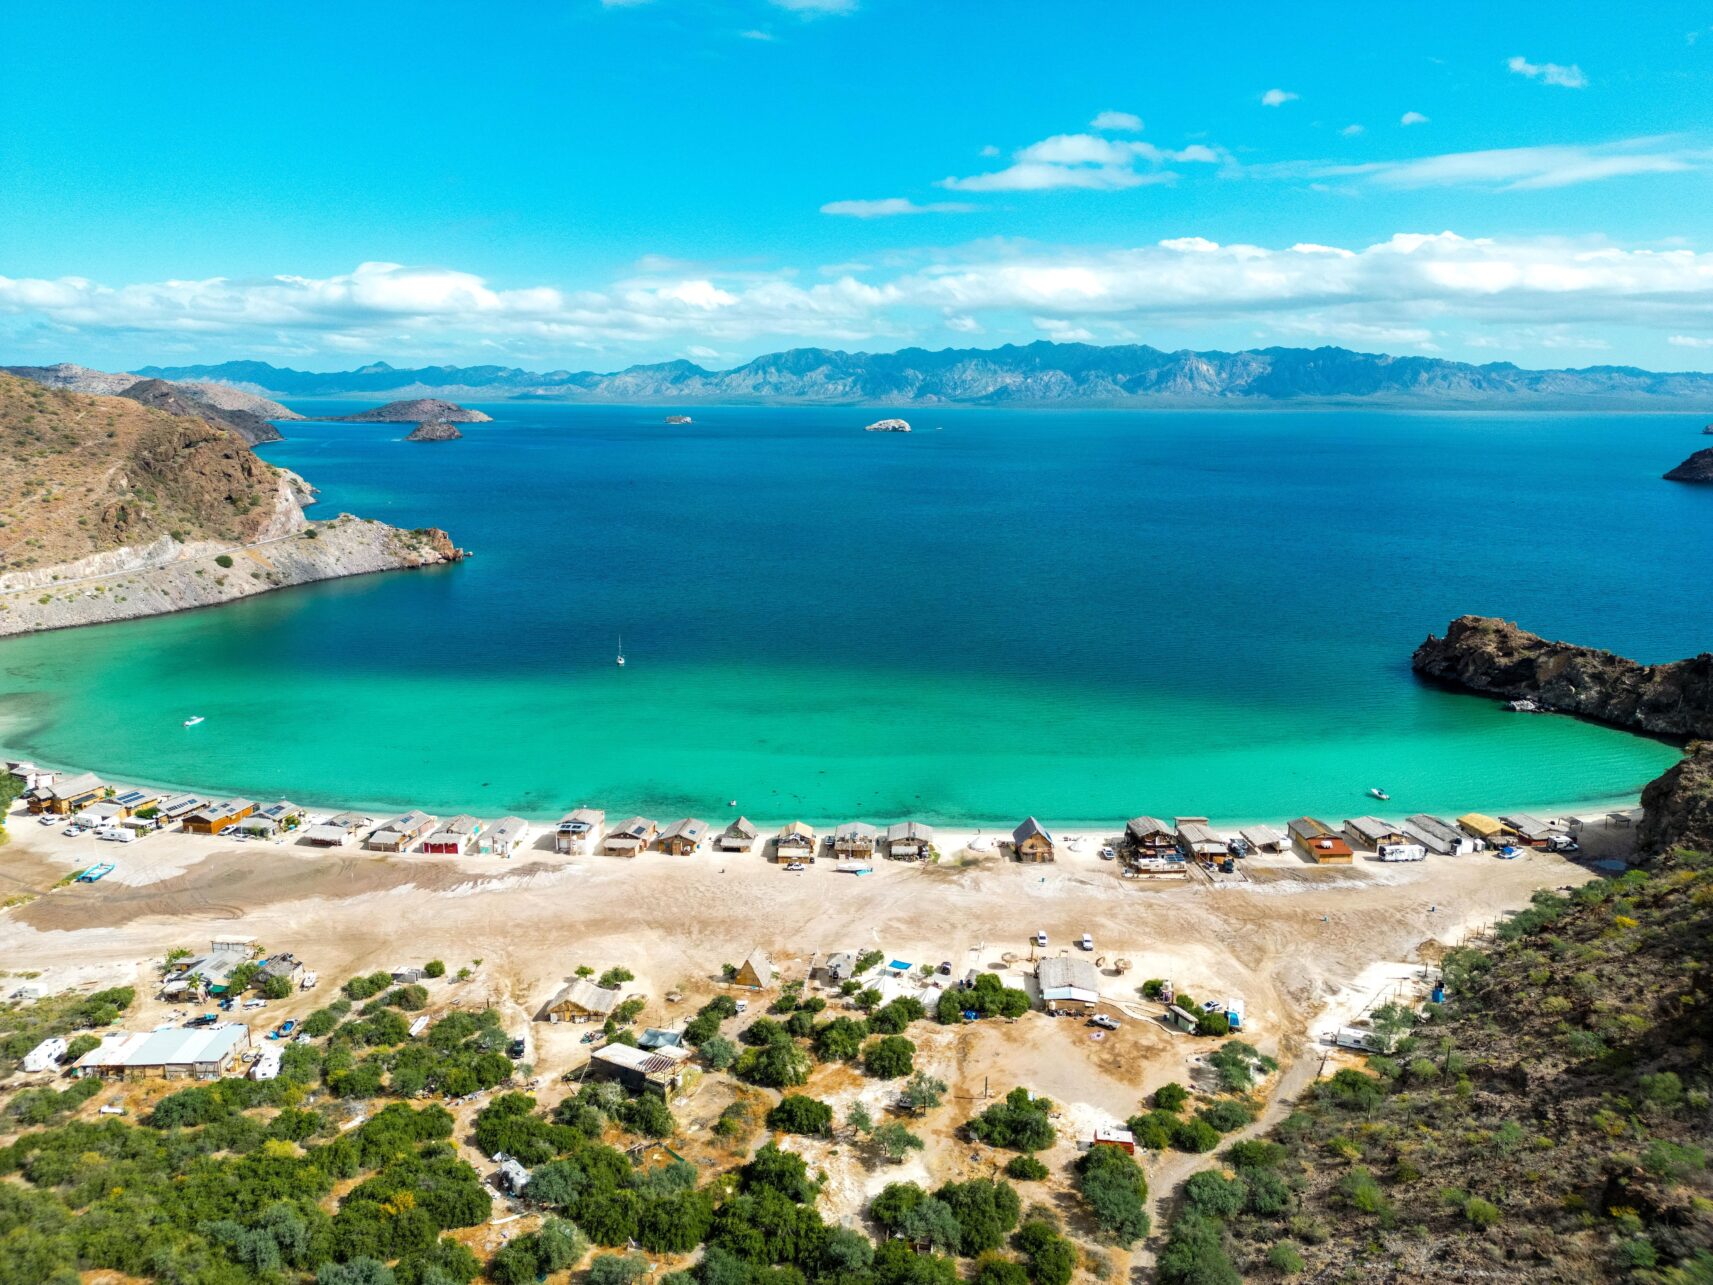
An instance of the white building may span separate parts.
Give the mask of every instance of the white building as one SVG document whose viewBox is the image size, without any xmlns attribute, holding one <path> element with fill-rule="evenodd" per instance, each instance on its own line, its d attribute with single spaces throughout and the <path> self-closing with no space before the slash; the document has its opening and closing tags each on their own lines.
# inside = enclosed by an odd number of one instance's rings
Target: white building
<svg viewBox="0 0 1713 1285">
<path fill-rule="evenodd" d="M 259 1081 L 277 1079 L 281 1068 L 282 1051 L 278 1046 L 263 1046 L 250 1070 L 250 1078 Z"/>
<path fill-rule="evenodd" d="M 44 1040 L 28 1053 L 22 1061 L 22 1070 L 28 1073 L 47 1071 L 55 1068 L 67 1050 L 68 1043 L 63 1037 L 52 1037 Z"/>
</svg>

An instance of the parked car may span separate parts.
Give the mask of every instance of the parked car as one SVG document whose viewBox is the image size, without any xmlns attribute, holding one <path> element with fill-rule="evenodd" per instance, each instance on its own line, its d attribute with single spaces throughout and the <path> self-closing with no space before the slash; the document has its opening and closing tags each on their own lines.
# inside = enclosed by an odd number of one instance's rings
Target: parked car
<svg viewBox="0 0 1713 1285">
<path fill-rule="evenodd" d="M 735 1009 L 736 1013 L 741 1014 L 747 1011 L 749 1005 L 747 1000 L 740 999 L 735 1001 Z"/>
<path fill-rule="evenodd" d="M 802 872 L 807 869 L 804 863 L 794 861 L 786 865 L 785 870 L 788 872 Z"/>
<path fill-rule="evenodd" d="M 953 966 L 951 961 L 942 961 L 939 966 L 938 973 L 943 976 L 947 976 L 951 975 Z"/>
<path fill-rule="evenodd" d="M 1079 941 L 1079 945 L 1082 950 L 1092 952 L 1094 949 L 1094 942 L 1091 934 L 1085 932 L 1081 937 Z"/>
<path fill-rule="evenodd" d="M 1116 859 L 1116 854 L 1115 849 L 1110 846 L 1104 846 L 1100 849 L 1099 856 L 1102 861 L 1110 861 Z"/>
<path fill-rule="evenodd" d="M 45 813 L 38 818 L 38 824 L 45 826 L 55 826 L 64 822 L 66 818 L 62 815 L 51 813 Z"/>
<path fill-rule="evenodd" d="M 1048 934 L 1044 931 L 1037 931 L 1034 936 L 1034 945 L 1038 948 L 1046 948 L 1048 945 Z"/>
<path fill-rule="evenodd" d="M 1104 1014 L 1096 1014 L 1090 1019 L 1092 1024 L 1107 1030 L 1116 1030 L 1120 1028 L 1120 1024 L 1116 1019 Z"/>
<path fill-rule="evenodd" d="M 218 832 L 218 836 L 223 837 L 228 837 L 232 835 L 237 831 L 238 827 L 236 823 L 232 823 L 221 827 Z"/>
<path fill-rule="evenodd" d="M 205 1013 L 191 1019 L 185 1023 L 187 1028 L 197 1028 L 215 1025 L 219 1020 L 217 1013 Z"/>
</svg>

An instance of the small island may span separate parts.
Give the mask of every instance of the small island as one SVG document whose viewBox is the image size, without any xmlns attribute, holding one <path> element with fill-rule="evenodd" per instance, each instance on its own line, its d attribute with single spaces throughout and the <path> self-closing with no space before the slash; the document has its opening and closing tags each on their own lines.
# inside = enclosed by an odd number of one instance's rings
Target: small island
<svg viewBox="0 0 1713 1285">
<path fill-rule="evenodd" d="M 404 440 L 416 442 L 441 442 L 461 439 L 463 435 L 453 422 L 442 419 L 422 421 Z"/>
<path fill-rule="evenodd" d="M 693 423 L 692 419 L 689 415 L 675 414 L 665 417 L 664 423 L 668 425 L 687 425 Z"/>
<path fill-rule="evenodd" d="M 1707 448 L 1695 452 L 1682 463 L 1663 475 L 1665 480 L 1694 483 L 1713 483 L 1713 448 Z"/>
<path fill-rule="evenodd" d="M 484 413 L 446 400 L 431 398 L 417 398 L 392 402 L 376 408 L 346 416 L 330 417 L 329 422 L 370 423 L 401 423 L 438 421 L 464 423 L 476 423 L 491 422 L 491 417 Z"/>
<path fill-rule="evenodd" d="M 886 418 L 874 422 L 866 426 L 864 431 L 869 432 L 902 433 L 909 433 L 913 430 L 908 422 L 900 418 Z"/>
</svg>

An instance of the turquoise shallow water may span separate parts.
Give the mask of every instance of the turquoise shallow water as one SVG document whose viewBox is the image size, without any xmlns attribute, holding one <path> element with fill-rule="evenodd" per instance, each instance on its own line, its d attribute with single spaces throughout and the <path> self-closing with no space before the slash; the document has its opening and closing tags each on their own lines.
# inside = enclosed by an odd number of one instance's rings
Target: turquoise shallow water
<svg viewBox="0 0 1713 1285">
<path fill-rule="evenodd" d="M 819 408 L 695 408 L 691 427 L 666 427 L 655 409 L 502 404 L 454 445 L 403 446 L 399 427 L 295 423 L 264 454 L 322 488 L 321 517 L 346 509 L 407 525 L 442 525 L 479 556 L 461 566 L 297 589 L 214 610 L 0 643 L 0 737 L 14 752 L 136 779 L 352 804 L 551 816 L 580 802 L 659 815 L 729 816 L 728 798 L 756 818 L 1010 820 L 1027 811 L 1061 822 L 1196 813 L 1227 820 L 1360 811 L 1369 784 L 1391 790 L 1393 811 L 1569 804 L 1630 795 L 1676 757 L 1670 746 L 1562 719 L 1508 716 L 1493 703 L 1422 687 L 1407 669 L 1412 646 L 1461 611 L 1504 614 L 1540 631 L 1659 661 L 1706 649 L 1713 615 L 1713 492 L 1657 480 L 1694 445 L 1700 422 L 1677 416 L 1469 416 L 1345 413 L 915 411 L 910 437 L 855 431 L 881 412 Z M 611 663 L 622 630 L 630 665 Z"/>
</svg>

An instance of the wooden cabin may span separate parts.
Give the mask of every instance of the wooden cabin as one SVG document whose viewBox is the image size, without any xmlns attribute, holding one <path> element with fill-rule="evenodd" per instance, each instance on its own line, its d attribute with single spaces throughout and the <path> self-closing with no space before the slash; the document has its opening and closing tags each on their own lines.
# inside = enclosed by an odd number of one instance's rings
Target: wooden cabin
<svg viewBox="0 0 1713 1285">
<path fill-rule="evenodd" d="M 885 834 L 890 859 L 913 861 L 926 859 L 933 854 L 934 827 L 915 821 L 905 821 L 890 826 Z"/>
<path fill-rule="evenodd" d="M 1164 857 L 1174 852 L 1177 846 L 1177 840 L 1172 828 L 1160 819 L 1149 816 L 1139 816 L 1128 820 L 1125 829 L 1125 844 L 1131 855 L 1137 858 Z"/>
<path fill-rule="evenodd" d="M 815 827 L 799 820 L 789 823 L 780 829 L 775 840 L 775 860 L 780 863 L 798 862 L 813 863 L 818 842 Z"/>
<path fill-rule="evenodd" d="M 759 949 L 751 952 L 737 971 L 733 979 L 733 985 L 754 989 L 764 989 L 771 985 L 774 977 L 774 970 L 768 955 Z"/>
<path fill-rule="evenodd" d="M 603 842 L 603 850 L 610 855 L 634 858 L 649 847 L 659 833 L 658 825 L 650 819 L 638 816 L 625 819 L 610 829 Z"/>
<path fill-rule="evenodd" d="M 722 852 L 748 852 L 758 837 L 758 828 L 746 818 L 740 816 L 728 826 L 715 842 L 715 847 Z"/>
<path fill-rule="evenodd" d="M 1515 837 L 1514 831 L 1497 818 L 1480 813 L 1469 813 L 1458 817 L 1456 823 L 1459 829 L 1474 838 L 1482 840 L 1492 846 L 1498 846 L 1506 843 Z"/>
<path fill-rule="evenodd" d="M 412 810 L 390 820 L 368 837 L 367 846 L 370 850 L 399 853 L 405 852 L 423 836 L 432 832 L 438 821 L 437 817 L 419 810 Z"/>
<path fill-rule="evenodd" d="M 30 791 L 26 797 L 27 808 L 32 814 L 49 813 L 57 815 L 71 815 L 85 808 L 102 797 L 107 789 L 104 783 L 91 772 L 72 777 L 53 780 Z"/>
<path fill-rule="evenodd" d="M 1352 844 L 1377 852 L 1382 846 L 1405 845 L 1415 842 L 1400 827 L 1371 815 L 1345 820 L 1342 832 Z"/>
<path fill-rule="evenodd" d="M 1230 855 L 1225 840 L 1221 839 L 1206 822 L 1185 821 L 1177 829 L 1177 843 L 1179 850 L 1185 858 L 1199 860 L 1205 863 L 1218 863 Z"/>
<path fill-rule="evenodd" d="M 1310 817 L 1302 817 L 1290 822 L 1288 826 L 1294 848 L 1304 856 L 1320 864 L 1352 864 L 1354 852 L 1343 836 L 1320 820 Z"/>
<path fill-rule="evenodd" d="M 185 816 L 182 827 L 187 833 L 217 834 L 227 825 L 235 825 L 256 811 L 253 801 L 235 798 L 207 805 Z"/>
<path fill-rule="evenodd" d="M 1014 829 L 1013 836 L 1013 848 L 1016 859 L 1023 862 L 1052 862 L 1056 860 L 1056 848 L 1052 836 L 1033 816 L 1029 816 Z"/>
<path fill-rule="evenodd" d="M 1462 855 L 1482 851 L 1486 846 L 1484 841 L 1469 835 L 1450 822 L 1430 814 L 1415 814 L 1405 819 L 1401 827 L 1413 842 L 1421 845 L 1430 852 L 1442 855 Z"/>
<path fill-rule="evenodd" d="M 1240 829 L 1240 837 L 1253 851 L 1265 853 L 1283 853 L 1290 845 L 1289 835 L 1274 827 L 1265 824 Z"/>
<path fill-rule="evenodd" d="M 690 855 L 696 852 L 707 835 L 709 827 L 707 822 L 694 818 L 687 818 L 673 822 L 659 836 L 658 845 L 662 851 L 675 855 Z"/>
<path fill-rule="evenodd" d="M 864 822 L 847 822 L 837 828 L 832 839 L 835 859 L 847 861 L 863 861 L 872 859 L 878 842 L 879 832 L 877 827 Z"/>
<path fill-rule="evenodd" d="M 587 978 L 577 978 L 570 982 L 548 1002 L 543 1014 L 551 1022 L 565 1022 L 580 1023 L 604 1021 L 621 1000 L 621 992 L 615 989 L 602 988 Z"/>
</svg>

